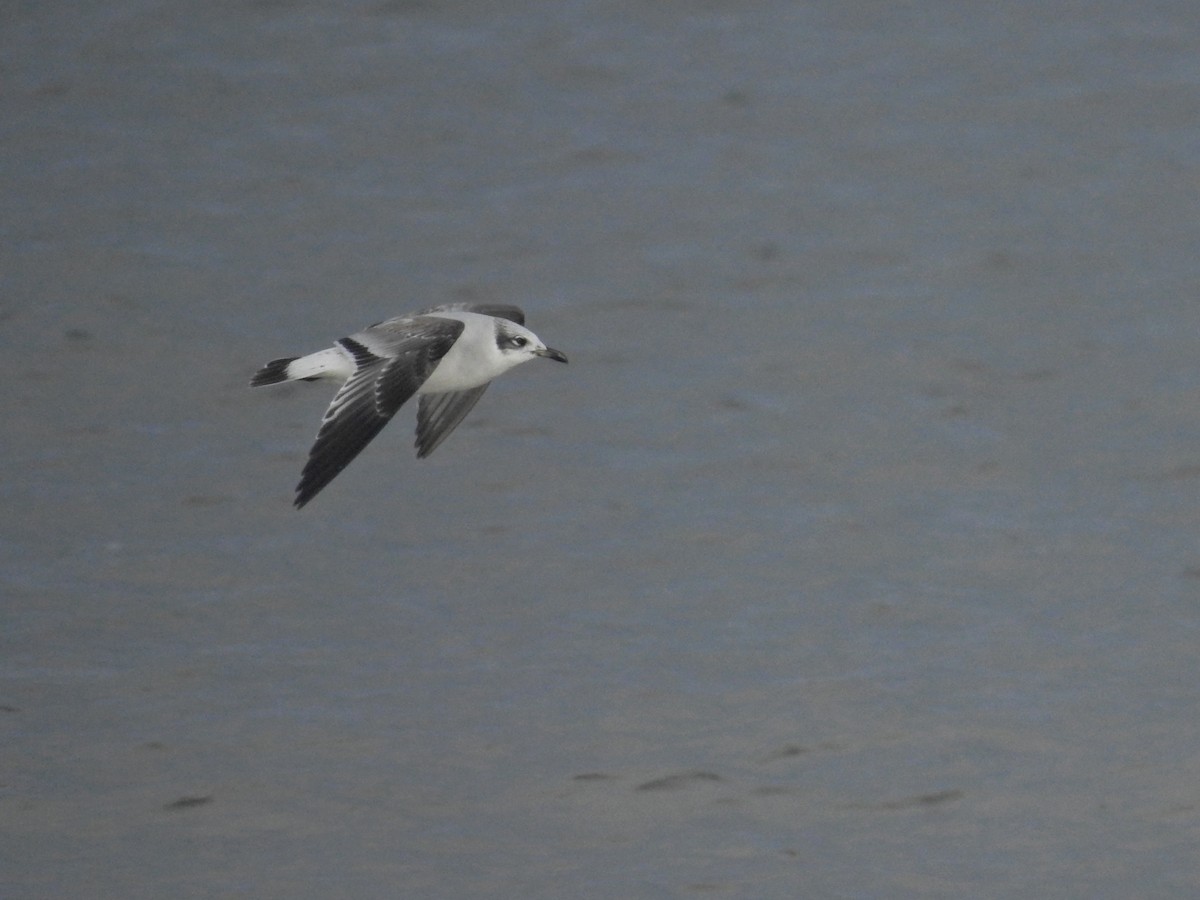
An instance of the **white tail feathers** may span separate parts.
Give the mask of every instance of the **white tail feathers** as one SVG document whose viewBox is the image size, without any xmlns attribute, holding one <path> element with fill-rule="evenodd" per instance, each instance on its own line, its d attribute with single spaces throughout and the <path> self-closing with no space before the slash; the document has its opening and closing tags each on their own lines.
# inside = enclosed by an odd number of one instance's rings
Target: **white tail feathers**
<svg viewBox="0 0 1200 900">
<path fill-rule="evenodd" d="M 268 363 L 255 374 L 251 381 L 251 386 L 262 386 L 297 380 L 312 380 L 324 378 L 343 381 L 350 377 L 354 372 L 355 364 L 346 352 L 339 347 L 334 347 L 301 357 L 275 359 Z"/>
</svg>

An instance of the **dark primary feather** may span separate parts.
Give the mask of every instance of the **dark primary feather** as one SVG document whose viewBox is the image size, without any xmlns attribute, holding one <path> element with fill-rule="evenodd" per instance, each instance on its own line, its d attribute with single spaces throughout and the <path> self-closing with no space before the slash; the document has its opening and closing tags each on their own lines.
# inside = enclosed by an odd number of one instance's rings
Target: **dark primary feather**
<svg viewBox="0 0 1200 900">
<path fill-rule="evenodd" d="M 337 342 L 353 355 L 358 369 L 337 393 L 326 413 L 297 488 L 295 506 L 302 507 L 334 479 L 367 445 L 426 380 L 463 330 L 463 323 L 450 320 L 427 319 L 408 322 L 405 335 L 399 339 L 387 357 L 378 357 L 355 338 L 345 338 Z"/>
</svg>

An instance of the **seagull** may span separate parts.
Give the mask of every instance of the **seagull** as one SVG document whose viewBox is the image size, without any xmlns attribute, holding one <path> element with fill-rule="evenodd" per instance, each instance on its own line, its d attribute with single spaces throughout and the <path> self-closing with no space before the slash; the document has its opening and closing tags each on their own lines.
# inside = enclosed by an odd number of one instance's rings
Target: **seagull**
<svg viewBox="0 0 1200 900">
<path fill-rule="evenodd" d="M 524 312 L 514 305 L 461 303 L 443 305 L 383 321 L 335 342 L 333 347 L 304 356 L 271 360 L 256 373 L 249 384 L 255 387 L 294 381 L 334 380 L 341 385 L 327 410 L 296 489 L 295 508 L 300 509 L 317 495 L 355 458 L 414 394 L 420 395 L 415 445 L 418 458 L 428 457 L 468 414 L 493 379 L 514 367 L 538 356 L 567 363 L 566 355 L 546 345 L 524 325 Z"/>
</svg>

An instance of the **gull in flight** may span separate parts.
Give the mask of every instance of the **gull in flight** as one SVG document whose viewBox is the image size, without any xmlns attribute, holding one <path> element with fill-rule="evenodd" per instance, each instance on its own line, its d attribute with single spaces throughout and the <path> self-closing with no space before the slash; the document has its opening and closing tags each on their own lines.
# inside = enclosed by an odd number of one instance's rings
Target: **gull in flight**
<svg viewBox="0 0 1200 900">
<path fill-rule="evenodd" d="M 547 346 L 524 326 L 524 312 L 515 306 L 495 304 L 449 304 L 384 321 L 335 342 L 333 347 L 304 356 L 276 359 L 263 366 L 250 381 L 254 387 L 299 380 L 332 380 L 341 384 L 326 413 L 296 489 L 295 507 L 300 509 L 322 490 L 356 457 L 413 395 L 420 395 L 415 446 L 419 459 L 430 455 L 472 409 L 493 379 L 514 367 L 538 356 L 567 363 L 566 355 Z"/>
</svg>

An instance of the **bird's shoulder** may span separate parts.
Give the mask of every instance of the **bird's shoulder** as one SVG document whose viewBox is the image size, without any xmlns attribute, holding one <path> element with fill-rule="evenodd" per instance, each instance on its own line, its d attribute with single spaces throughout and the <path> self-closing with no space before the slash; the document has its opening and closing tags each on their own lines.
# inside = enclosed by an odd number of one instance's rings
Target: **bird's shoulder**
<svg viewBox="0 0 1200 900">
<path fill-rule="evenodd" d="M 349 336 L 342 343 L 351 342 L 365 349 L 377 358 L 388 358 L 403 354 L 413 354 L 426 347 L 440 356 L 461 334 L 465 327 L 463 321 L 418 313 L 396 317 L 380 322 Z"/>
</svg>

